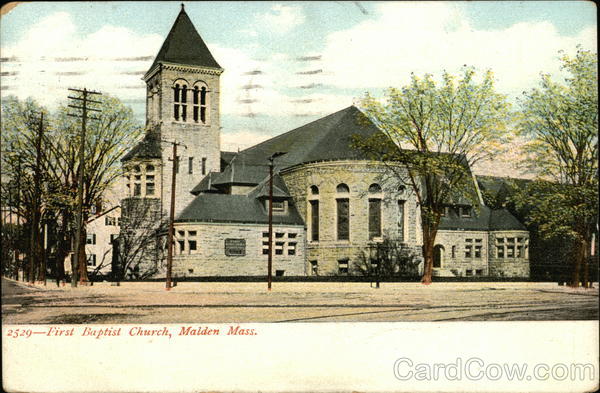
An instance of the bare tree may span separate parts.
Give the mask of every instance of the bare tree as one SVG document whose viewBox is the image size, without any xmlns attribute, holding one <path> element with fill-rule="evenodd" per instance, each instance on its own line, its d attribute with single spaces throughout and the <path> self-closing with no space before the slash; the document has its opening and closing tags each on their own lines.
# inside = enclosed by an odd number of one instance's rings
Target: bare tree
<svg viewBox="0 0 600 393">
<path fill-rule="evenodd" d="M 118 239 L 118 258 L 120 278 L 146 278 L 152 276 L 161 271 L 166 243 L 168 223 L 166 218 L 161 218 L 159 200 L 147 198 L 129 198 L 122 201 L 121 233 Z"/>
</svg>

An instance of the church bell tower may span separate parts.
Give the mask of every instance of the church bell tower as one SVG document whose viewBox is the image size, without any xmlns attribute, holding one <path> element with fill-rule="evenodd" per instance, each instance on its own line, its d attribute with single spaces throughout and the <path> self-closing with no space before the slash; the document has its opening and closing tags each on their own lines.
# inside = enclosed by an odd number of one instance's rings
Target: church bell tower
<svg viewBox="0 0 600 393">
<path fill-rule="evenodd" d="M 175 168 L 177 172 L 176 203 L 176 214 L 183 210 L 195 197 L 189 192 L 211 171 L 220 171 L 220 76 L 223 70 L 214 58 L 188 16 L 182 3 L 181 9 L 170 31 L 150 68 L 143 78 L 147 86 L 146 109 L 146 124 L 160 144 L 161 158 L 161 183 L 157 184 L 158 192 L 162 201 L 163 209 L 167 209 L 170 198 L 171 180 L 173 166 L 171 141 L 179 143 Z"/>
</svg>

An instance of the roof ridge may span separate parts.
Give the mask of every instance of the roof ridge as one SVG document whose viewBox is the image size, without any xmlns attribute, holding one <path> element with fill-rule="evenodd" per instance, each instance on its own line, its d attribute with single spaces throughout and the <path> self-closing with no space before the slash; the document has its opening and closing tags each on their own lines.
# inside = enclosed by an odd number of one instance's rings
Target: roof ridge
<svg viewBox="0 0 600 393">
<path fill-rule="evenodd" d="M 343 111 L 347 112 L 336 122 L 330 125 L 327 129 L 328 132 L 324 132 L 319 134 L 319 141 L 320 141 L 325 138 L 332 129 L 346 119 L 346 117 L 350 115 L 354 115 L 354 113 L 351 113 L 351 109 L 353 108 L 359 113 L 363 114 L 361 110 L 354 105 L 352 105 L 348 107 L 341 111 L 335 112 L 338 113 Z M 304 156 L 306 157 L 311 155 L 314 151 L 318 150 L 319 145 L 318 143 L 314 145 L 312 149 L 306 152 L 305 152 Z"/>
<path fill-rule="evenodd" d="M 308 127 L 308 126 L 317 122 L 325 121 L 324 120 L 339 114 L 341 112 L 348 110 L 353 107 L 357 109 L 353 104 L 349 106 L 328 115 L 324 117 L 319 118 L 288 131 L 277 135 L 264 141 L 250 147 L 241 151 L 240 153 L 244 153 L 248 151 L 259 147 L 267 143 L 270 143 L 285 136 L 302 128 Z"/>
</svg>

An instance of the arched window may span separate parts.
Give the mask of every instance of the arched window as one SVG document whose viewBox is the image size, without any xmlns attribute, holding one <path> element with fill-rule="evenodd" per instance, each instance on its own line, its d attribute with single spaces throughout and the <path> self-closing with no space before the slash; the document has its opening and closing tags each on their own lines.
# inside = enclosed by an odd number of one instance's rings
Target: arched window
<svg viewBox="0 0 600 393">
<path fill-rule="evenodd" d="M 180 86 L 179 84 L 175 84 L 174 89 L 174 118 L 176 121 L 179 120 L 180 108 L 181 97 L 180 96 Z"/>
<path fill-rule="evenodd" d="M 199 116 L 199 91 L 198 86 L 194 86 L 193 93 L 193 118 L 194 122 L 198 122 Z"/>
<path fill-rule="evenodd" d="M 207 124 L 208 112 L 208 91 L 207 87 L 203 81 L 199 81 L 195 83 L 193 90 L 193 116 L 194 122 L 199 122 L 203 124 Z"/>
<path fill-rule="evenodd" d="M 146 167 L 146 172 L 153 172 L 155 168 L 153 165 L 149 164 Z"/>
<path fill-rule="evenodd" d="M 181 96 L 181 115 L 182 121 L 186 122 L 187 114 L 187 87 L 186 85 L 182 85 Z"/>
<path fill-rule="evenodd" d="M 349 193 L 349 188 L 346 184 L 342 183 L 336 187 L 336 191 L 339 193 Z"/>
<path fill-rule="evenodd" d="M 349 193 L 349 188 L 346 184 L 342 183 L 335 188 L 338 194 L 338 198 L 336 198 L 337 212 L 337 240 L 349 240 L 350 223 L 349 221 L 350 217 L 349 210 L 349 200 L 348 196 L 344 195 Z"/>
<path fill-rule="evenodd" d="M 311 194 L 309 202 L 310 208 L 310 221 L 309 219 L 310 227 L 309 231 L 310 237 L 310 241 L 319 241 L 319 202 L 318 198 L 319 194 L 319 190 L 317 186 L 313 185 L 310 188 L 310 194 Z"/>
<path fill-rule="evenodd" d="M 380 238 L 382 234 L 382 201 L 381 194 L 382 190 L 380 185 L 374 183 L 370 185 L 368 190 L 370 195 L 368 201 L 368 208 L 369 230 L 369 240 L 372 240 L 376 238 Z"/>
<path fill-rule="evenodd" d="M 207 113 L 207 91 L 206 87 L 203 86 L 201 89 L 200 96 L 201 96 L 200 103 L 200 119 L 203 124 L 206 123 Z"/>
<path fill-rule="evenodd" d="M 378 184 L 375 183 L 370 185 L 368 190 L 370 194 L 372 194 L 381 193 L 382 189 L 381 188 Z"/>
</svg>

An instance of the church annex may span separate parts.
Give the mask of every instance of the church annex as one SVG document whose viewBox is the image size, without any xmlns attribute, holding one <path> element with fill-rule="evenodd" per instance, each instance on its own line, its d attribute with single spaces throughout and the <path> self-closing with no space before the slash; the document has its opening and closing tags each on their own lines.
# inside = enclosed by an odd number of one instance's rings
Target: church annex
<svg viewBox="0 0 600 393">
<path fill-rule="evenodd" d="M 411 189 L 387 174 L 388 169 L 381 163 L 370 160 L 352 147 L 352 135 L 368 136 L 380 132 L 357 107 L 351 106 L 237 153 L 220 151 L 220 76 L 224 72 L 205 44 L 183 8 L 144 79 L 147 85 L 146 110 L 147 135 L 123 159 L 127 196 L 121 201 L 122 215 L 121 234 L 156 239 L 143 242 L 142 251 L 136 254 L 137 262 L 125 266 L 131 276 L 147 270 L 156 275 L 164 274 L 165 246 L 165 225 L 168 215 L 173 165 L 171 140 L 181 143 L 175 166 L 177 172 L 175 236 L 174 276 L 266 276 L 268 240 L 269 157 L 278 152 L 287 153 L 275 159 L 273 198 L 273 273 L 278 276 L 345 275 L 360 274 L 360 265 L 377 244 L 387 240 L 395 242 L 419 259 L 422 244 L 419 211 Z M 449 205 L 442 220 L 435 248 L 434 276 L 457 276 L 529 277 L 528 232 L 520 222 L 506 210 L 493 210 L 485 206 L 473 176 L 473 191 L 479 195 L 479 207 L 468 204 Z"/>
</svg>

